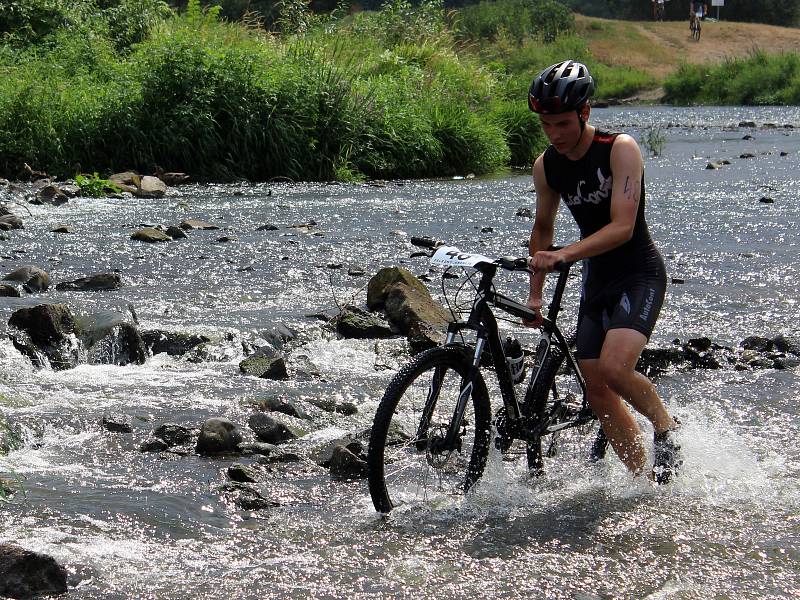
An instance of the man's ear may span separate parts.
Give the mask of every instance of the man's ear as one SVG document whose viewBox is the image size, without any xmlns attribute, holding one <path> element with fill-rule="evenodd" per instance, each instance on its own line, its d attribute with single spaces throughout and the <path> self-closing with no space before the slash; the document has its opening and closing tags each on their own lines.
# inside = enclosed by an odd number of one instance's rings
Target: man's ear
<svg viewBox="0 0 800 600">
<path fill-rule="evenodd" d="M 586 102 L 582 108 L 579 115 L 584 122 L 588 121 L 590 115 L 591 109 L 589 102 Z"/>
</svg>

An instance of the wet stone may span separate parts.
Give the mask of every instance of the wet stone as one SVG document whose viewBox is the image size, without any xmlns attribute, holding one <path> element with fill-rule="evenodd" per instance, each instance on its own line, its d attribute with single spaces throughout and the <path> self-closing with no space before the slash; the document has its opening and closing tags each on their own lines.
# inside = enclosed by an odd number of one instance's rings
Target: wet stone
<svg viewBox="0 0 800 600">
<path fill-rule="evenodd" d="M 221 486 L 220 490 L 224 501 L 234 505 L 241 509 L 251 511 L 263 510 L 269 508 L 279 506 L 280 504 L 266 498 L 257 490 L 245 484 L 237 482 L 232 482 Z"/>
<path fill-rule="evenodd" d="M 228 477 L 233 481 L 244 483 L 254 483 L 259 481 L 258 473 L 253 467 L 239 463 L 235 463 L 229 467 L 228 466 L 227 473 Z"/>
<path fill-rule="evenodd" d="M 188 235 L 186 233 L 181 227 L 172 225 L 174 226 L 169 226 L 166 230 L 166 234 L 174 240 L 181 239 L 188 239 Z"/>
<path fill-rule="evenodd" d="M 130 433 L 133 431 L 132 424 L 132 419 L 127 415 L 120 413 L 105 413 L 102 418 L 102 425 L 107 431 L 118 433 Z"/>
<path fill-rule="evenodd" d="M 67 571 L 49 555 L 39 553 L 10 544 L 2 543 L 0 547 L 0 596 L 12 598 L 31 598 L 63 593 L 67 592 Z"/>
<path fill-rule="evenodd" d="M 191 437 L 191 431 L 187 428 L 177 424 L 168 423 L 158 426 L 153 432 L 153 436 L 156 438 L 161 440 L 170 447 L 184 444 L 190 441 Z"/>
<path fill-rule="evenodd" d="M 358 456 L 347 447 L 339 445 L 334 447 L 330 463 L 330 474 L 332 479 L 337 480 L 348 480 L 365 479 L 367 475 L 367 464 L 365 460 Z"/>
<path fill-rule="evenodd" d="M 248 425 L 254 432 L 260 441 L 272 444 L 281 444 L 300 437 L 285 424 L 263 413 L 254 413 L 248 420 Z"/>
<path fill-rule="evenodd" d="M 268 397 L 257 401 L 256 404 L 261 411 L 273 412 L 277 412 L 301 419 L 310 419 L 310 416 L 304 411 L 293 401 L 282 397 Z"/>
<path fill-rule="evenodd" d="M 168 450 L 169 446 L 162 440 L 158 439 L 151 439 L 145 441 L 141 444 L 139 448 L 140 452 L 162 452 Z"/>
<path fill-rule="evenodd" d="M 242 440 L 242 436 L 235 424 L 224 418 L 211 418 L 206 421 L 201 428 L 196 447 L 197 454 L 217 454 L 238 451 L 238 446 Z"/>
</svg>

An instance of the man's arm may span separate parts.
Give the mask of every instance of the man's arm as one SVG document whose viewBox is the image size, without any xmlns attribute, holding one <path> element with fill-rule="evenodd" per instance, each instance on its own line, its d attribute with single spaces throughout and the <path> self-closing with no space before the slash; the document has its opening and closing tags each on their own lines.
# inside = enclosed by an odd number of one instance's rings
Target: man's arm
<svg viewBox="0 0 800 600">
<path fill-rule="evenodd" d="M 610 216 L 610 223 L 591 235 L 554 253 L 540 253 L 541 257 L 535 257 L 533 264 L 534 268 L 550 270 L 560 260 L 572 262 L 602 254 L 627 242 L 632 236 L 636 222 L 641 195 L 641 185 L 643 174 L 643 161 L 637 142 L 631 137 L 622 133 L 613 144 L 610 160 L 611 172 L 613 177 Z"/>
<path fill-rule="evenodd" d="M 536 193 L 536 209 L 534 221 L 529 240 L 529 253 L 532 257 L 538 252 L 545 250 L 551 246 L 554 238 L 554 226 L 560 200 L 559 194 L 548 185 L 544 171 L 543 155 L 540 155 L 534 163 L 533 172 L 534 185 Z M 542 304 L 542 292 L 544 281 L 545 271 L 537 271 L 531 278 L 528 305 L 538 311 Z M 533 324 L 541 323 L 539 319 Z"/>
</svg>

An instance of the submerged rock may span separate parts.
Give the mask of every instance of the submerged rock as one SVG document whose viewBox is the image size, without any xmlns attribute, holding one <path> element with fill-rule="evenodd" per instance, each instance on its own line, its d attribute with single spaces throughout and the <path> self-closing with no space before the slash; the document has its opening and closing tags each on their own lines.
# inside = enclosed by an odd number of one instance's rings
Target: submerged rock
<svg viewBox="0 0 800 600">
<path fill-rule="evenodd" d="M 184 444 L 190 441 L 191 437 L 191 431 L 187 428 L 177 424 L 167 423 L 159 426 L 153 431 L 153 436 L 158 439 L 163 441 L 168 447 L 172 447 Z"/>
<path fill-rule="evenodd" d="M 242 360 L 239 364 L 240 371 L 245 374 L 267 379 L 282 380 L 288 379 L 288 374 L 284 357 L 280 352 L 270 346 L 264 346 L 256 351 L 252 356 Z"/>
<path fill-rule="evenodd" d="M 270 397 L 258 400 L 253 404 L 262 411 L 271 412 L 277 412 L 301 419 L 309 420 L 311 417 L 304 411 L 293 401 L 284 397 L 279 396 L 277 397 Z"/>
<path fill-rule="evenodd" d="M 63 282 L 56 284 L 56 290 L 63 291 L 100 291 L 120 289 L 122 286 L 121 276 L 117 273 L 101 273 L 69 281 Z"/>
<path fill-rule="evenodd" d="M 161 330 L 146 330 L 141 333 L 143 339 L 146 345 L 152 354 L 166 353 L 172 356 L 181 356 L 185 354 L 190 350 L 200 345 L 211 341 L 207 336 L 185 332 L 172 332 Z"/>
<path fill-rule="evenodd" d="M 241 509 L 251 511 L 262 510 L 273 507 L 280 506 L 280 504 L 265 497 L 257 490 L 243 483 L 231 482 L 221 486 L 220 490 L 224 501 L 229 504 L 233 504 Z"/>
<path fill-rule="evenodd" d="M 15 287 L 10 285 L 4 284 L 0 284 L 0 297 L 21 297 L 19 290 Z"/>
<path fill-rule="evenodd" d="M 207 222 L 196 219 L 187 219 L 180 223 L 180 227 L 185 230 L 217 230 L 220 228 L 218 226 Z"/>
<path fill-rule="evenodd" d="M 154 243 L 172 241 L 173 238 L 166 233 L 152 227 L 145 227 L 131 234 L 131 239 L 137 240 L 149 243 Z"/>
<path fill-rule="evenodd" d="M 229 467 L 228 466 L 227 473 L 228 477 L 233 481 L 243 483 L 254 483 L 259 481 L 260 479 L 258 472 L 251 466 L 239 463 L 235 463 Z"/>
<path fill-rule="evenodd" d="M 15 229 L 23 229 L 23 222 L 21 218 L 13 214 L 8 214 L 0 216 L 0 229 L 5 231 Z"/>
<path fill-rule="evenodd" d="M 348 446 L 337 445 L 333 448 L 332 457 L 330 463 L 330 474 L 332 479 L 337 480 L 348 480 L 365 479 L 367 476 L 367 462 L 350 450 Z"/>
<path fill-rule="evenodd" d="M 271 444 L 279 444 L 290 441 L 299 437 L 298 433 L 285 424 L 264 413 L 254 413 L 248 420 L 248 425 L 254 432 L 259 440 Z"/>
<path fill-rule="evenodd" d="M 48 555 L 35 552 L 11 544 L 4 543 L 0 545 L 0 596 L 12 598 L 32 598 L 46 595 L 61 594 L 67 592 L 67 572 L 55 559 Z"/>
<path fill-rule="evenodd" d="M 336 330 L 338 334 L 345 338 L 365 339 L 389 337 L 394 334 L 388 322 L 375 313 L 371 313 L 354 306 L 345 306 L 337 317 L 335 317 Z"/>
<path fill-rule="evenodd" d="M 116 433 L 131 433 L 133 430 L 131 417 L 122 413 L 113 412 L 109 413 L 105 413 L 102 418 L 102 426 L 108 431 Z"/>
</svg>

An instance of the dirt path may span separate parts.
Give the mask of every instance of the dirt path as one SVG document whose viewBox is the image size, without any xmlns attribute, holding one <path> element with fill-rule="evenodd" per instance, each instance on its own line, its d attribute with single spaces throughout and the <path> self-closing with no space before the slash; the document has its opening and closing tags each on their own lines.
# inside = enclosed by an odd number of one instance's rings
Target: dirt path
<svg viewBox="0 0 800 600">
<path fill-rule="evenodd" d="M 703 24 L 701 40 L 694 42 L 689 35 L 688 20 L 667 22 L 617 21 L 576 16 L 576 24 L 580 33 L 586 40 L 594 56 L 607 64 L 624 65 L 644 70 L 661 79 L 670 73 L 681 63 L 719 62 L 732 57 L 745 57 L 756 48 L 772 53 L 787 51 L 800 52 L 800 28 L 788 28 L 757 24 L 706 20 Z"/>
</svg>

